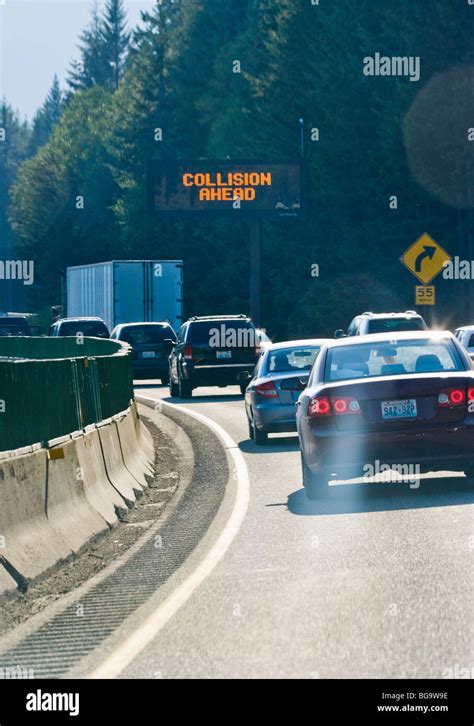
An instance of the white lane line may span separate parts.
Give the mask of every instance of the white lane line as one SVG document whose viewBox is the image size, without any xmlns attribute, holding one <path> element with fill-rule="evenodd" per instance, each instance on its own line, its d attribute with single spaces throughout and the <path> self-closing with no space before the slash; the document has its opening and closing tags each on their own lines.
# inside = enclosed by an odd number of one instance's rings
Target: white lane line
<svg viewBox="0 0 474 726">
<path fill-rule="evenodd" d="M 249 480 L 247 467 L 243 456 L 236 444 L 227 432 L 217 423 L 202 414 L 180 406 L 179 410 L 193 417 L 208 426 L 220 437 L 233 460 L 237 484 L 237 492 L 233 509 L 219 537 L 204 558 L 192 573 L 145 621 L 99 666 L 86 677 L 90 679 L 109 679 L 117 677 L 148 645 L 213 570 L 222 558 L 235 538 L 244 520 L 249 505 Z M 156 403 L 157 399 L 140 396 L 136 399 Z M 176 408 L 173 404 L 161 401 L 161 405 Z"/>
</svg>

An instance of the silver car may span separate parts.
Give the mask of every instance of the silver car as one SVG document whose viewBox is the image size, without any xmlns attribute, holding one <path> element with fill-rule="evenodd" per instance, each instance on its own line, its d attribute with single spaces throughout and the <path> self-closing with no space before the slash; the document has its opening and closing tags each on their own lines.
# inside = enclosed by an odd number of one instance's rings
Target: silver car
<svg viewBox="0 0 474 726">
<path fill-rule="evenodd" d="M 282 342 L 269 345 L 262 354 L 256 366 L 254 374 L 245 392 L 245 405 L 248 422 L 250 438 L 260 445 L 266 444 L 268 433 L 296 431 L 295 404 L 301 392 L 305 387 L 314 362 L 322 346 L 327 343 L 329 339 L 306 339 Z"/>
<path fill-rule="evenodd" d="M 474 360 L 474 325 L 466 325 L 455 330 L 454 335 L 458 340 L 467 350 L 471 360 Z"/>
</svg>

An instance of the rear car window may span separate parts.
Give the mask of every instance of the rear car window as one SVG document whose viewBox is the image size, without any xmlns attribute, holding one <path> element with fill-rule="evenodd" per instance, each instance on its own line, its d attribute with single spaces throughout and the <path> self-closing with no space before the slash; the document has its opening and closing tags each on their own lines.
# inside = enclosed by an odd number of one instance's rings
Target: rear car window
<svg viewBox="0 0 474 726">
<path fill-rule="evenodd" d="M 420 318 L 405 319 L 401 318 L 388 318 L 386 319 L 373 319 L 368 322 L 368 332 L 372 334 L 375 333 L 379 333 L 396 331 L 400 332 L 404 331 L 419 330 L 426 330 L 423 320 Z"/>
<path fill-rule="evenodd" d="M 468 342 L 467 347 L 474 347 L 474 335 L 471 335 Z"/>
<path fill-rule="evenodd" d="M 0 327 L 19 327 L 28 328 L 28 322 L 25 318 L 19 317 L 15 317 L 12 316 L 0 318 Z"/>
<path fill-rule="evenodd" d="M 25 318 L 9 316 L 9 317 L 0 318 L 0 336 L 17 335 L 26 335 L 29 331 L 29 326 L 28 322 Z"/>
<path fill-rule="evenodd" d="M 60 336 L 73 336 L 81 333 L 87 337 L 109 337 L 109 332 L 105 324 L 99 321 L 69 321 L 61 324 L 59 330 Z"/>
<path fill-rule="evenodd" d="M 327 356 L 324 378 L 326 382 L 378 376 L 386 376 L 416 373 L 453 372 L 466 370 L 452 341 L 435 341 L 427 340 L 399 341 L 394 340 L 389 343 L 364 344 L 349 346 L 343 346 L 330 349 Z"/>
<path fill-rule="evenodd" d="M 122 330 L 120 334 L 120 339 L 128 343 L 133 346 L 145 344 L 155 344 L 162 343 L 164 340 L 169 339 L 174 341 L 176 340 L 176 336 L 172 328 L 168 326 L 154 325 L 144 325 L 142 326 L 138 326 L 128 327 Z"/>
<path fill-rule="evenodd" d="M 251 322 L 245 321 L 217 321 L 209 321 L 195 322 L 190 325 L 186 342 L 193 345 L 200 345 L 212 348 L 256 348 L 259 344 L 259 339 L 255 327 Z"/>
<path fill-rule="evenodd" d="M 308 347 L 304 347 L 279 349 L 269 352 L 267 359 L 266 372 L 270 373 L 289 372 L 294 371 L 311 370 L 314 363 L 320 350 L 320 347 Z"/>
</svg>

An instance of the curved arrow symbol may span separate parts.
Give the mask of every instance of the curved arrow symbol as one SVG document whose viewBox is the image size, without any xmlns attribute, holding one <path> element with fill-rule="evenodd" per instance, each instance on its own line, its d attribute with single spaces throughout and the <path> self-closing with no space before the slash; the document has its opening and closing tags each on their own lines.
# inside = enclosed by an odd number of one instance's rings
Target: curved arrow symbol
<svg viewBox="0 0 474 726">
<path fill-rule="evenodd" d="M 428 245 L 424 245 L 424 251 L 420 253 L 416 259 L 415 264 L 415 271 L 420 273 L 422 262 L 428 257 L 431 261 L 436 251 L 436 247 Z"/>
</svg>

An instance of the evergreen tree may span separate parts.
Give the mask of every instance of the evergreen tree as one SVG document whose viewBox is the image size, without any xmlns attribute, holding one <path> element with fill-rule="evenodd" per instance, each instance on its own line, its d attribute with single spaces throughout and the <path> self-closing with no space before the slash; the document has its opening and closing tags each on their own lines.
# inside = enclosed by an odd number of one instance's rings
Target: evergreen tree
<svg viewBox="0 0 474 726">
<path fill-rule="evenodd" d="M 30 132 L 26 122 L 20 120 L 18 115 L 4 99 L 0 105 L 0 259 L 11 259 L 15 253 L 15 240 L 8 222 L 8 199 L 10 190 L 21 162 L 26 158 Z M 5 281 L 0 281 L 0 311 L 8 311 L 20 306 L 19 291 L 20 285 Z"/>
<path fill-rule="evenodd" d="M 72 61 L 67 82 L 73 92 L 83 89 L 89 88 L 95 85 L 103 85 L 107 77 L 107 73 L 104 67 L 104 52 L 101 20 L 99 15 L 98 6 L 98 1 L 94 0 L 91 13 L 91 18 L 89 24 L 81 33 L 79 47 L 81 56 L 79 61 L 76 60 Z"/>
<path fill-rule="evenodd" d="M 72 61 L 69 73 L 68 83 L 72 91 L 76 91 L 100 85 L 112 90 L 116 89 L 122 76 L 130 38 L 129 34 L 126 29 L 126 14 L 124 9 L 123 0 L 107 0 L 103 15 L 100 15 L 97 0 L 95 0 L 92 10 L 90 23 L 80 36 L 80 47 L 81 59 Z"/>
<path fill-rule="evenodd" d="M 126 26 L 126 15 L 123 3 L 123 0 L 107 0 L 103 18 L 101 25 L 101 32 L 103 48 L 104 62 L 109 71 L 106 84 L 111 89 L 117 89 L 122 76 L 124 67 L 126 54 L 130 43 L 130 35 L 127 31 Z"/>
<path fill-rule="evenodd" d="M 57 75 L 55 75 L 50 89 L 43 105 L 36 114 L 34 118 L 31 138 L 29 148 L 29 155 L 33 155 L 37 149 L 47 143 L 53 130 L 60 120 L 63 107 L 63 98 Z"/>
</svg>

